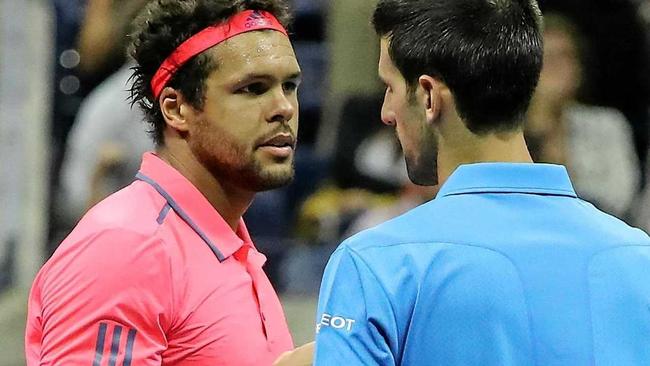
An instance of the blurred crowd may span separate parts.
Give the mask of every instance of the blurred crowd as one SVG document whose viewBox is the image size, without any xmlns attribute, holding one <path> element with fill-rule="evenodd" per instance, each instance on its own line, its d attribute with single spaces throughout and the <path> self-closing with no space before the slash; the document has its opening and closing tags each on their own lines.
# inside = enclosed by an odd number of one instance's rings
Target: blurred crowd
<svg viewBox="0 0 650 366">
<path fill-rule="evenodd" d="M 294 0 L 295 19 L 291 34 L 305 76 L 300 92 L 300 129 L 295 182 L 288 187 L 259 194 L 245 218 L 257 246 L 270 257 L 267 269 L 278 290 L 289 292 L 315 292 L 328 255 L 343 238 L 395 216 L 435 197 L 438 187 L 420 187 L 409 183 L 399 144 L 392 129 L 382 125 L 380 115 L 383 92 L 379 86 L 363 92 L 349 92 L 336 99 L 332 95 L 337 79 L 327 76 L 336 65 L 336 40 L 349 36 L 368 23 L 362 9 L 373 7 L 373 0 L 353 0 L 354 6 L 335 0 Z M 580 196 L 632 225 L 650 230 L 650 184 L 647 154 L 650 144 L 650 0 L 539 0 L 545 16 L 544 68 L 528 116 L 526 134 L 530 151 L 537 162 L 565 164 Z M 129 80 L 132 64 L 126 54 L 130 21 L 148 0 L 49 0 L 54 27 L 52 65 L 51 115 L 49 119 L 49 167 L 46 257 L 50 255 L 87 209 L 111 193 L 129 184 L 138 168 L 142 152 L 153 149 L 140 111 L 129 103 Z M 12 282 L 11 232 L 0 236 L 0 288 Z M 376 58 L 369 57 L 347 73 L 353 79 L 361 69 L 376 70 Z M 338 28 L 340 14 L 346 13 L 363 25 Z M 359 14 L 335 9 L 348 6 Z M 3 52 L 19 45 L 2 44 Z M 8 79 L 0 72 L 0 80 L 6 84 Z M 4 115 L 0 124 L 10 123 Z"/>
</svg>

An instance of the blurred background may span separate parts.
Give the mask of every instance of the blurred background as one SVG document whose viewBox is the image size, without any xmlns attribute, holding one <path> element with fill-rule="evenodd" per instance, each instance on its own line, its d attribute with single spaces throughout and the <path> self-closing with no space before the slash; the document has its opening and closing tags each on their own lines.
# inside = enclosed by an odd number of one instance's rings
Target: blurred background
<svg viewBox="0 0 650 366">
<path fill-rule="evenodd" d="M 141 114 L 126 102 L 130 62 L 125 56 L 130 21 L 147 0 L 0 0 L 0 350 L 13 350 L 0 355 L 0 366 L 24 365 L 23 344 L 27 292 L 36 273 L 85 211 L 104 197 L 128 184 L 139 166 L 141 153 L 151 148 Z M 296 180 L 288 187 L 259 194 L 245 217 L 257 246 L 269 257 L 266 269 L 281 295 L 296 343 L 313 340 L 315 305 L 321 274 L 330 253 L 347 236 L 399 214 L 436 196 L 436 187 L 418 187 L 408 183 L 401 153 L 392 129 L 383 126 L 379 118 L 383 89 L 376 75 L 378 44 L 369 22 L 375 0 L 294 0 L 295 21 L 290 33 L 305 77 L 300 90 L 300 140 L 296 158 Z M 539 3 L 547 17 L 545 32 L 545 67 L 529 113 L 525 132 L 535 161 L 566 164 L 579 195 L 633 225 L 650 230 L 650 191 L 647 187 L 647 152 L 649 147 L 650 71 L 650 0 L 546 0 Z"/>
</svg>

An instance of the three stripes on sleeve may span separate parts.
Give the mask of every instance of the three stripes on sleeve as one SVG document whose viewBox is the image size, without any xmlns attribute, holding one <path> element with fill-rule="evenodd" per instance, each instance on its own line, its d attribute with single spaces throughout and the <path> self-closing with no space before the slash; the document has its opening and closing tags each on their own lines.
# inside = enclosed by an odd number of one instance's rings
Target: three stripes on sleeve
<svg viewBox="0 0 650 366">
<path fill-rule="evenodd" d="M 102 322 L 99 326 L 97 337 L 93 366 L 101 366 L 106 357 L 108 357 L 108 366 L 118 366 L 118 359 L 122 360 L 121 366 L 131 366 L 133 348 L 137 332 L 135 329 L 131 329 L 118 324 Z M 126 341 L 122 340 L 125 335 Z"/>
</svg>

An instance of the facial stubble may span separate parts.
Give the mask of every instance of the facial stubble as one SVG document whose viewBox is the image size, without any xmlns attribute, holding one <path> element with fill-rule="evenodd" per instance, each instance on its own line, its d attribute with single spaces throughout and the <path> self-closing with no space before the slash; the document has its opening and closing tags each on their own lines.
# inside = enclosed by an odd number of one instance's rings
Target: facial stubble
<svg viewBox="0 0 650 366">
<path fill-rule="evenodd" d="M 198 124 L 197 134 L 191 147 L 198 159 L 207 169 L 216 180 L 255 192 L 260 192 L 274 189 L 287 185 L 293 180 L 295 173 L 293 157 L 286 158 L 292 160 L 289 164 L 285 162 L 263 163 L 258 155 L 259 151 L 253 146 L 242 145 L 236 142 L 234 137 L 226 130 L 210 126 L 205 120 Z"/>
<path fill-rule="evenodd" d="M 408 175 L 410 180 L 415 184 L 423 186 L 432 186 L 438 184 L 437 162 L 438 154 L 438 143 L 435 135 L 427 123 L 425 114 L 421 110 L 415 98 L 409 98 L 408 105 L 408 117 L 405 123 L 410 123 L 417 124 L 418 131 L 415 137 L 414 146 L 410 149 L 405 149 L 404 142 L 398 133 L 398 138 L 404 152 Z"/>
</svg>

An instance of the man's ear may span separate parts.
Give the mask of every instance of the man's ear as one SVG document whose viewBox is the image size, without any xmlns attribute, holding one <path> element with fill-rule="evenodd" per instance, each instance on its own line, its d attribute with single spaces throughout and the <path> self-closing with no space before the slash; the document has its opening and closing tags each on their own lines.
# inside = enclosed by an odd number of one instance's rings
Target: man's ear
<svg viewBox="0 0 650 366">
<path fill-rule="evenodd" d="M 421 75 L 418 80 L 420 92 L 418 97 L 421 98 L 422 103 L 425 108 L 425 111 L 427 122 L 432 123 L 438 119 L 441 112 L 442 103 L 441 94 L 441 85 L 440 81 L 428 75 Z"/>
<path fill-rule="evenodd" d="M 194 112 L 194 110 L 190 104 L 185 101 L 183 94 L 179 91 L 170 87 L 165 87 L 161 93 L 159 100 L 161 111 L 167 125 L 180 132 L 187 132 L 189 128 L 189 121 Z"/>
</svg>

